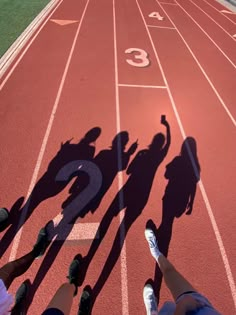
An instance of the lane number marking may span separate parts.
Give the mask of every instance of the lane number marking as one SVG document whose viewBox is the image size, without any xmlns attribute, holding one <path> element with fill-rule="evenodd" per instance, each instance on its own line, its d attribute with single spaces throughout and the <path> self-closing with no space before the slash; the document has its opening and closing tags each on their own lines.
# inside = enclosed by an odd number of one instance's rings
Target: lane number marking
<svg viewBox="0 0 236 315">
<path fill-rule="evenodd" d="M 126 62 L 131 65 L 137 67 L 146 67 L 150 65 L 149 55 L 148 54 L 145 50 L 137 48 L 129 48 L 125 50 L 126 55 L 127 54 L 133 54 L 134 59 L 139 60 L 139 62 L 135 61 L 131 59 L 126 59 Z"/>
<path fill-rule="evenodd" d="M 159 14 L 161 13 L 157 12 L 153 12 L 149 14 L 149 17 L 154 18 L 156 18 L 160 21 L 164 20 L 164 17 Z"/>
</svg>

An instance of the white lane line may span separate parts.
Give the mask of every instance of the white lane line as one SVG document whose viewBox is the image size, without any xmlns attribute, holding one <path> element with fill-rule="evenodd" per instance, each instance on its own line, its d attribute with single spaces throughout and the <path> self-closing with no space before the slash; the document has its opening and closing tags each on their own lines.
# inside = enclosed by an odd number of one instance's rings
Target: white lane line
<svg viewBox="0 0 236 315">
<path fill-rule="evenodd" d="M 236 70 L 236 66 L 233 62 L 226 54 L 210 36 L 197 22 L 183 7 L 179 4 L 177 0 L 175 0 L 176 2 L 180 7 L 192 20 L 201 30 L 208 38 L 218 49 L 230 63 Z"/>
<path fill-rule="evenodd" d="M 168 5 L 178 5 L 176 3 L 172 3 L 160 2 L 161 4 Z"/>
<path fill-rule="evenodd" d="M 28 50 L 38 35 L 50 18 L 54 13 L 63 1 L 64 0 L 61 0 L 56 6 L 50 14 L 42 25 L 32 38 L 29 43 L 23 51 L 22 53 L 8 73 L 5 78 L 2 82 L 0 86 L 0 91 L 1 91 L 7 81 L 24 56 L 25 54 Z"/>
<path fill-rule="evenodd" d="M 160 26 L 150 25 L 146 25 L 149 27 L 160 28 L 164 29 L 168 29 L 175 30 L 175 28 L 173 27 Z"/>
<path fill-rule="evenodd" d="M 123 221 L 124 215 L 124 211 L 119 212 L 120 229 L 120 233 L 121 247 L 122 247 L 120 256 L 121 268 L 121 287 L 122 309 L 122 315 L 129 315 L 128 290 L 127 264 L 126 244 L 125 235 L 125 227 Z M 116 124 L 117 134 L 121 132 L 120 121 L 120 106 L 118 80 L 118 67 L 117 46 L 117 42 L 116 21 L 115 0 L 113 0 L 113 20 L 114 42 L 114 53 L 115 75 L 115 86 L 116 108 Z M 119 200 L 119 204 L 121 210 L 124 204 L 124 198 L 122 190 L 123 184 L 123 177 L 122 172 L 118 172 L 118 178 Z M 121 155 L 122 149 L 120 136 L 118 138 L 117 146 L 118 150 L 118 169 L 122 169 L 122 159 Z M 121 244 L 123 240 L 123 245 Z"/>
<path fill-rule="evenodd" d="M 34 170 L 31 180 L 29 188 L 27 193 L 26 200 L 28 200 L 33 189 L 36 183 L 39 171 L 42 161 L 46 148 L 49 137 L 56 113 L 64 85 L 75 47 L 80 30 L 87 8 L 89 1 L 88 0 L 85 7 L 79 24 L 76 32 L 70 52 L 67 61 L 62 78 L 60 84 L 52 110 L 50 117 L 45 134 L 43 140 Z M 19 220 L 19 226 L 21 226 L 14 239 L 9 259 L 10 261 L 15 260 L 21 236 L 23 229 L 23 224 L 27 214 L 28 208 L 27 206 L 23 208 L 21 216 Z M 26 205 L 29 203 L 27 201 Z"/>
<path fill-rule="evenodd" d="M 212 226 L 217 242 L 226 272 L 226 274 L 231 292 L 235 308 L 236 310 L 236 288 L 232 272 L 230 266 L 229 262 L 224 246 L 220 232 L 216 222 L 210 202 L 203 184 L 202 180 L 200 178 L 199 185 L 200 189 Z M 163 69 L 152 38 L 148 28 L 146 24 L 145 19 L 142 12 L 137 0 L 136 1 L 138 6 L 147 32 L 152 46 L 158 63 L 165 83 L 166 84 L 168 93 L 172 106 L 174 112 L 181 132 L 183 139 L 186 139 L 186 134 L 178 112 L 176 105 L 169 87 L 169 85 Z M 189 146 L 187 146 L 188 151 L 194 171 L 196 176 L 198 176 L 198 173 L 195 161 L 190 150 Z M 166 13 L 164 9 L 163 10 L 172 23 L 172 21 Z"/>
<path fill-rule="evenodd" d="M 91 241 L 94 239 L 98 239 L 99 237 L 99 223 L 95 222 L 96 223 L 84 223 L 76 222 L 73 226 L 73 227 L 71 231 L 67 237 L 64 244 L 66 245 L 68 241 L 78 241 L 76 242 L 85 241 Z M 59 214 L 53 220 L 54 226 L 58 225 L 61 221 L 63 219 L 63 215 Z"/>
<path fill-rule="evenodd" d="M 235 25 L 236 25 L 236 23 L 229 18 L 228 16 L 224 15 L 222 11 L 220 11 L 207 1 L 206 0 L 202 0 L 214 9 L 219 13 L 226 18 L 232 23 Z"/>
<path fill-rule="evenodd" d="M 143 88 L 147 88 L 162 89 L 166 89 L 166 86 L 160 86 L 144 85 L 139 85 L 123 84 L 118 84 L 118 86 L 123 87 L 128 87 Z"/>
<path fill-rule="evenodd" d="M 30 38 L 35 30 L 49 13 L 56 5 L 59 1 L 60 0 L 51 0 L 48 4 L 36 17 L 30 24 L 23 32 L 15 41 L 0 59 L 0 79 L 12 63 L 22 47 L 23 47 Z"/>
<path fill-rule="evenodd" d="M 234 40 L 231 34 L 227 31 L 217 22 L 208 14 L 193 1 L 192 0 L 188 0 L 191 2 L 200 10 L 210 19 L 219 27 L 233 40 Z"/>
<path fill-rule="evenodd" d="M 224 109 L 235 127 L 236 127 L 236 121 L 228 108 L 224 102 L 218 91 L 217 91 L 215 87 L 208 76 L 203 68 L 197 58 L 184 38 L 180 32 L 177 27 L 167 13 L 162 6 L 161 6 L 163 10 L 175 28 L 181 38 L 188 49 L 193 58 L 202 72 L 212 89 L 219 100 Z M 155 1 L 158 3 L 159 3 L 157 0 Z"/>
</svg>

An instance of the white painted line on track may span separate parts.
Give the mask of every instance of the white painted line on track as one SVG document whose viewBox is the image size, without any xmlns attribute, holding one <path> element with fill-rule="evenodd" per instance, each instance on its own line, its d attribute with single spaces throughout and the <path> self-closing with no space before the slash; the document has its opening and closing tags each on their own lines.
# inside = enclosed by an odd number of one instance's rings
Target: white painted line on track
<svg viewBox="0 0 236 315">
<path fill-rule="evenodd" d="M 60 0 L 51 0 L 48 4 L 36 17 L 30 24 L 23 32 L 15 41 L 0 59 L 0 78 L 2 77 L 14 60 L 22 47 L 23 47 L 30 38 L 35 30 L 40 24 L 54 6 L 56 6 L 59 1 Z"/>
<path fill-rule="evenodd" d="M 69 55 L 67 60 L 62 78 L 60 84 L 52 110 L 47 127 L 43 140 L 34 170 L 31 180 L 29 188 L 27 193 L 26 200 L 28 200 L 33 189 L 36 183 L 39 171 L 42 161 L 46 148 L 49 137 L 56 113 L 64 85 L 70 64 L 75 47 L 80 30 L 87 8 L 89 0 L 87 0 L 82 16 L 75 35 Z M 29 207 L 25 206 L 22 211 L 21 216 L 19 220 L 19 226 L 22 226 L 17 233 L 14 239 L 9 259 L 10 261 L 15 260 L 19 244 L 23 229 L 23 224 L 25 220 Z M 25 204 L 28 205 L 28 202 Z"/>
<path fill-rule="evenodd" d="M 218 23 L 208 14 L 200 7 L 193 1 L 192 0 L 188 0 L 192 3 L 200 10 L 210 19 L 219 27 L 233 40 L 234 40 L 231 34 L 227 31 Z"/>
<path fill-rule="evenodd" d="M 199 185 L 200 189 L 212 226 L 217 242 L 226 272 L 226 274 L 231 292 L 235 308 L 236 310 L 236 288 L 235 283 L 226 252 L 224 246 L 220 232 L 216 222 L 210 202 L 203 184 L 202 180 L 200 178 Z M 183 139 L 186 139 L 186 134 L 178 112 L 176 105 L 169 87 L 169 85 L 163 69 L 158 55 L 153 41 L 149 30 L 146 24 L 143 14 L 139 5 L 138 0 L 136 0 L 141 15 L 153 49 L 158 63 L 165 83 L 166 84 L 168 93 L 172 106 L 174 112 L 181 132 Z M 194 170 L 195 174 L 198 178 L 198 173 L 196 164 L 191 152 L 191 150 L 187 144 L 188 151 Z M 166 13 L 164 9 L 162 8 L 165 13 L 172 23 L 172 21 Z"/>
<path fill-rule="evenodd" d="M 121 247 L 122 247 L 120 256 L 121 268 L 121 287 L 122 309 L 122 315 L 129 315 L 128 290 L 127 264 L 126 244 L 125 235 L 125 227 L 123 221 L 124 215 L 124 211 L 119 212 L 120 229 L 120 233 Z M 114 53 L 115 75 L 115 86 L 116 108 L 116 124 L 117 134 L 121 132 L 120 121 L 120 106 L 118 81 L 118 67 L 117 46 L 117 42 L 116 21 L 115 0 L 113 0 L 113 20 L 114 42 Z M 123 177 L 122 172 L 118 172 L 118 178 L 119 200 L 119 206 L 121 210 L 124 203 L 124 196 L 122 191 L 123 183 Z M 121 155 L 122 149 L 120 137 L 118 137 L 117 147 L 118 149 L 118 169 L 122 169 L 122 157 Z M 122 244 L 123 241 L 123 246 Z"/>
<path fill-rule="evenodd" d="M 67 236 L 65 244 L 69 241 L 78 241 L 76 242 L 85 241 L 91 241 L 94 239 L 98 239 L 99 237 L 99 223 L 80 223 L 80 222 L 74 224 L 72 229 L 68 236 Z M 53 219 L 53 221 L 54 225 L 58 225 L 63 218 L 63 215 L 59 214 L 58 216 Z"/>
<path fill-rule="evenodd" d="M 160 86 L 144 85 L 139 85 L 123 84 L 118 84 L 118 86 L 123 87 L 128 87 L 143 88 L 147 88 L 162 89 L 166 89 L 166 86 Z"/>
<path fill-rule="evenodd" d="M 211 37 L 199 24 L 183 7 L 179 4 L 177 0 L 175 0 L 178 4 L 181 9 L 185 12 L 185 14 L 189 16 L 192 20 L 201 30 L 208 38 L 218 49 L 230 63 L 236 70 L 236 66 L 233 62 L 226 54 L 218 45 Z"/>
<path fill-rule="evenodd" d="M 166 29 L 175 30 L 175 28 L 173 27 L 159 26 L 151 25 L 147 25 L 148 27 L 159 28 Z"/>
<path fill-rule="evenodd" d="M 164 9 L 162 6 L 162 8 L 163 10 L 175 28 L 181 38 L 188 49 L 193 58 L 199 67 L 206 79 L 210 85 L 212 89 L 216 95 L 224 109 L 235 127 L 236 127 L 236 121 L 228 108 L 224 102 L 218 91 L 217 91 L 215 87 L 208 76 L 203 68 L 197 58 L 184 38 L 172 20 Z M 158 1 L 156 0 L 157 2 L 158 4 Z"/>
<path fill-rule="evenodd" d="M 176 3 L 172 3 L 160 2 L 161 4 L 168 5 L 178 5 Z"/>
<path fill-rule="evenodd" d="M 39 29 L 30 41 L 29 43 L 23 51 L 22 53 L 16 62 L 10 70 L 3 81 L 0 86 L 0 91 L 1 91 L 7 81 L 12 74 L 15 69 L 22 59 L 38 35 L 50 18 L 60 5 L 63 1 L 64 0 L 61 0 L 53 10 Z"/>
<path fill-rule="evenodd" d="M 222 11 L 220 11 L 207 1 L 206 0 L 202 0 L 214 9 L 224 17 L 228 19 L 229 21 L 235 25 L 236 25 L 236 23 L 229 18 L 228 16 L 224 15 Z"/>
</svg>

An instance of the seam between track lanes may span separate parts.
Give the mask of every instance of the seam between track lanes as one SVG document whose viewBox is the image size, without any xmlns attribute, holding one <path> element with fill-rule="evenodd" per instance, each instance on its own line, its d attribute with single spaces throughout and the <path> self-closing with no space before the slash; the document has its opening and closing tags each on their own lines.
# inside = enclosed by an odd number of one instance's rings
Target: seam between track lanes
<svg viewBox="0 0 236 315">
<path fill-rule="evenodd" d="M 233 276 L 231 270 L 230 266 L 224 246 L 220 233 L 219 229 L 216 222 L 211 205 L 210 204 L 206 191 L 203 184 L 202 180 L 200 178 L 199 185 L 203 199 L 205 203 L 206 207 L 212 226 L 219 248 L 220 252 L 226 272 L 227 277 L 232 296 L 235 308 L 236 310 L 236 288 Z M 186 139 L 186 134 L 179 115 L 177 109 L 176 105 L 169 87 L 168 82 L 163 69 L 158 55 L 150 33 L 141 9 L 139 5 L 138 0 L 136 0 L 141 15 L 147 32 L 159 66 L 165 83 L 167 88 L 167 90 L 171 103 L 174 112 L 181 132 L 183 139 Z M 195 162 L 188 144 L 187 143 L 187 148 L 189 156 L 191 160 L 194 171 L 197 177 L 198 171 Z M 164 13 L 166 11 L 163 9 Z M 169 18 L 167 14 L 165 15 Z M 170 19 L 171 23 L 173 21 Z"/>
<path fill-rule="evenodd" d="M 50 18 L 60 5 L 64 0 L 61 0 L 56 6 L 46 19 L 39 29 L 35 34 L 21 54 L 16 62 L 12 67 L 1 84 L 0 85 L 0 91 L 1 91 L 5 84 L 8 80 L 17 66 L 20 62 L 38 35 Z"/>
<path fill-rule="evenodd" d="M 122 246 L 121 252 L 120 256 L 121 262 L 121 287 L 122 309 L 122 315 L 129 315 L 128 294 L 128 289 L 127 266 L 126 242 L 125 237 L 125 228 L 123 219 L 124 217 L 124 211 L 120 211 L 119 214 L 120 228 L 121 226 L 120 233 L 120 238 L 121 242 L 120 246 Z M 119 133 L 121 129 L 120 126 L 120 108 L 119 93 L 119 89 L 118 82 L 119 84 L 118 73 L 118 67 L 117 48 L 117 44 L 116 21 L 115 0 L 113 0 L 113 20 L 114 42 L 114 53 L 115 75 L 115 87 L 116 109 L 116 125 L 117 133 Z M 117 145 L 118 151 L 118 169 L 123 169 L 121 168 L 122 162 L 121 151 L 121 140 L 119 136 Z M 123 185 L 123 176 L 122 172 L 118 172 L 118 188 L 120 192 Z M 119 206 L 124 204 L 123 199 L 124 201 L 123 191 L 119 196 Z M 122 244 L 122 240 L 124 240 L 123 245 Z"/>
<path fill-rule="evenodd" d="M 231 64 L 236 70 L 236 66 L 232 61 L 226 54 L 210 36 L 198 23 L 183 7 L 179 4 L 177 0 L 175 0 L 176 2 L 179 6 L 185 13 L 185 14 L 189 16 L 193 21 L 201 30 L 209 39 L 218 49 Z"/>
<path fill-rule="evenodd" d="M 33 173 L 28 191 L 27 193 L 26 200 L 28 200 L 31 192 L 36 183 L 39 171 L 42 161 L 46 148 L 48 140 L 59 103 L 61 95 L 64 85 L 70 64 L 75 47 L 84 17 L 90 0 L 87 0 L 86 4 L 79 23 L 70 51 L 65 67 L 59 87 L 54 104 L 52 110 L 47 127 L 42 143 L 37 160 Z M 19 244 L 23 229 L 23 224 L 25 220 L 27 213 L 28 209 L 27 205 L 30 204 L 27 202 L 22 211 L 22 215 L 20 217 L 19 222 L 19 226 L 22 226 L 17 233 L 14 239 L 12 247 L 10 254 L 9 261 L 15 260 Z"/>
<path fill-rule="evenodd" d="M 234 41 L 235 41 L 235 40 L 231 34 L 227 31 L 219 24 L 217 24 L 219 23 L 215 21 L 214 18 L 213 18 L 200 7 L 193 1 L 192 0 L 188 0 L 192 3 L 200 10 L 210 19 L 217 25 Z"/>
<path fill-rule="evenodd" d="M 236 25 L 236 23 L 230 19 L 227 15 L 224 14 L 220 11 L 207 1 L 205 0 L 203 0 L 203 1 L 213 8 L 219 13 L 226 18 L 235 25 Z"/>
<path fill-rule="evenodd" d="M 235 127 L 236 127 L 236 121 L 228 108 L 225 104 L 223 100 L 208 76 L 203 68 L 195 55 L 176 26 L 172 20 L 167 13 L 163 6 L 156 0 L 157 4 L 159 4 L 163 11 L 171 22 L 175 28 L 181 38 L 191 54 L 194 59 L 205 77 L 208 82 L 219 100 L 221 104 L 225 110 Z"/>
</svg>

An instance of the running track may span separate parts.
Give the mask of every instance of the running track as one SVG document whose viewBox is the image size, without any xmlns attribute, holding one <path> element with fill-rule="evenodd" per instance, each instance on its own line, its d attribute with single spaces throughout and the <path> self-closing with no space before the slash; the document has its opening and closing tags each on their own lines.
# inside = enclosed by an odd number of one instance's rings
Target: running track
<svg viewBox="0 0 236 315">
<path fill-rule="evenodd" d="M 161 221 L 161 201 L 167 182 L 164 177 L 165 167 L 179 152 L 184 138 L 189 135 L 196 139 L 201 170 L 201 180 L 198 185 L 192 216 L 183 215 L 174 222 L 168 256 L 194 285 L 201 290 L 223 314 L 234 314 L 236 307 L 235 277 L 236 273 L 235 195 L 236 179 L 235 174 L 236 166 L 234 154 L 235 147 L 236 107 L 235 76 L 236 60 L 236 14 L 221 12 L 227 8 L 212 0 L 160 0 L 101 1 L 89 0 L 62 0 L 21 59 L 22 50 L 7 72 L 0 80 L 1 162 L 1 205 L 10 208 L 21 196 L 25 196 L 25 203 L 38 179 L 44 174 L 50 162 L 60 148 L 61 143 L 73 138 L 72 143 L 78 142 L 90 128 L 98 126 L 103 130 L 96 142 L 96 155 L 100 150 L 110 148 L 113 137 L 121 130 L 127 130 L 129 134 L 128 146 L 138 139 L 138 150 L 146 148 L 155 133 L 166 131 L 160 123 L 160 116 L 165 113 L 171 128 L 171 145 L 167 156 L 157 171 L 147 205 L 128 232 L 120 257 L 97 298 L 93 310 L 93 314 L 104 314 L 108 309 L 110 314 L 144 314 L 142 292 L 145 281 L 154 276 L 155 265 L 149 254 L 144 235 L 145 222 L 151 217 L 157 226 Z M 72 242 L 65 242 L 51 266 L 47 268 L 48 257 L 37 260 L 24 275 L 15 281 L 11 288 L 13 293 L 24 279 L 29 278 L 36 292 L 27 314 L 39 314 L 46 306 L 57 288 L 65 279 L 70 261 L 78 253 L 86 255 L 91 244 L 86 227 L 85 238 Z M 62 202 L 67 198 L 69 186 L 59 194 L 40 203 L 6 250 L 2 251 L 1 265 L 31 250 L 40 228 L 59 214 Z M 103 241 L 90 265 L 82 287 L 88 284 L 94 286 L 108 257 L 117 230 L 125 212 L 121 212 L 113 220 Z M 125 183 L 127 176 L 125 172 L 119 172 L 94 215 L 88 213 L 80 222 L 88 225 L 90 230 L 99 223 L 117 192 Z M 160 303 L 170 297 L 166 287 L 162 283 Z M 71 314 L 76 314 L 78 300 L 76 296 Z M 59 25 L 56 20 L 69 20 L 74 23 Z M 157 11 L 159 19 L 148 15 Z M 134 48 L 134 52 L 124 52 L 130 48 Z M 42 273 L 42 267 L 46 266 L 46 272 Z"/>
</svg>

